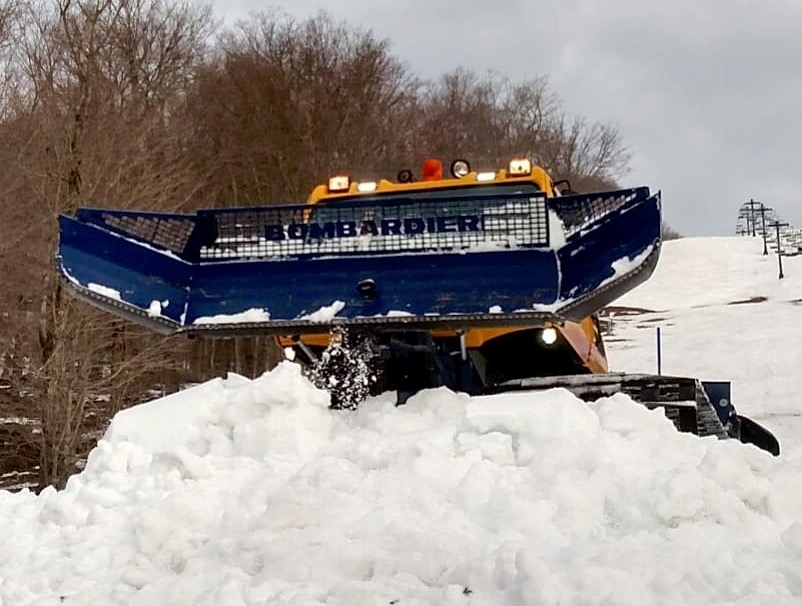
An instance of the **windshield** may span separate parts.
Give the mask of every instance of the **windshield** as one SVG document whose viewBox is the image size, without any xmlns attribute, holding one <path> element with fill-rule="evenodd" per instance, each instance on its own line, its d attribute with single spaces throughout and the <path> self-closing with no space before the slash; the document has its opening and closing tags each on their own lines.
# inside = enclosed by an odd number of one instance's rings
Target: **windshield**
<svg viewBox="0 0 802 606">
<path fill-rule="evenodd" d="M 342 196 L 329 200 L 322 199 L 319 204 L 331 205 L 343 201 L 351 201 L 358 200 L 362 203 L 368 204 L 372 202 L 381 203 L 391 200 L 395 201 L 408 200 L 437 200 L 467 197 L 497 197 L 503 195 L 534 194 L 543 192 L 537 183 L 516 181 L 509 183 L 473 183 L 452 187 L 440 187 L 427 190 L 407 190 L 389 191 L 370 196 L 363 195 L 347 196 Z"/>
</svg>

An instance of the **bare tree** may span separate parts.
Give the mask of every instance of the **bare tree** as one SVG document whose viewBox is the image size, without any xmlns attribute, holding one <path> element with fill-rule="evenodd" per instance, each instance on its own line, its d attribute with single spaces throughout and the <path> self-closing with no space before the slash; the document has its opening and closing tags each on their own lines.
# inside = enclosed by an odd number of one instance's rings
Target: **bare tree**
<svg viewBox="0 0 802 606">
<path fill-rule="evenodd" d="M 597 123 L 589 124 L 583 117 L 571 117 L 561 115 L 549 123 L 543 145 L 540 152 L 540 161 L 552 171 L 566 178 L 600 184 L 611 184 L 626 172 L 629 160 L 629 155 L 624 147 L 620 132 L 614 126 Z"/>
<path fill-rule="evenodd" d="M 419 153 L 446 159 L 465 157 L 476 163 L 483 163 L 493 166 L 497 165 L 505 151 L 500 144 L 507 130 L 505 122 L 499 111 L 499 80 L 492 77 L 481 79 L 473 72 L 463 69 L 459 69 L 426 86 L 421 97 L 417 128 Z"/>
<path fill-rule="evenodd" d="M 389 52 L 387 42 L 375 40 L 370 34 L 334 21 L 324 14 L 300 23 L 277 14 L 259 14 L 222 37 L 217 56 L 201 74 L 189 101 L 199 134 L 193 153 L 204 160 L 215 181 L 209 197 L 217 203 L 249 205 L 303 200 L 315 184 L 322 182 L 333 172 L 349 169 L 369 173 L 397 166 L 402 131 L 409 129 L 407 113 L 415 100 L 416 81 Z"/>
<path fill-rule="evenodd" d="M 62 486 L 84 452 L 88 401 L 101 394 L 114 394 L 120 402 L 134 378 L 164 367 L 168 342 L 130 330 L 123 321 L 95 312 L 65 296 L 53 268 L 58 214 L 74 212 L 80 205 L 174 209 L 189 206 L 202 183 L 185 151 L 188 128 L 181 111 L 183 90 L 205 52 L 212 25 L 208 9 L 165 4 L 159 0 L 102 0 L 98 2 L 62 0 L 54 5 L 30 4 L 18 33 L 14 63 L 20 76 L 15 113 L 1 133 L 18 151 L 9 164 L 20 178 L 2 183 L 4 206 L 13 206 L 12 191 L 26 194 L 18 203 L 19 237 L 15 273 L 41 301 L 32 311 L 36 322 L 35 365 L 40 390 L 38 415 L 41 427 L 41 483 Z M 27 254 L 27 264 L 18 263 Z"/>
<path fill-rule="evenodd" d="M 626 172 L 629 158 L 620 133 L 614 126 L 588 122 L 583 117 L 567 115 L 546 77 L 515 83 L 493 72 L 482 78 L 467 69 L 458 69 L 429 84 L 421 97 L 418 126 L 417 147 L 431 154 L 449 159 L 464 157 L 489 167 L 503 165 L 513 156 L 529 156 L 549 170 L 557 178 L 567 178 L 589 188 L 610 186 Z"/>
</svg>

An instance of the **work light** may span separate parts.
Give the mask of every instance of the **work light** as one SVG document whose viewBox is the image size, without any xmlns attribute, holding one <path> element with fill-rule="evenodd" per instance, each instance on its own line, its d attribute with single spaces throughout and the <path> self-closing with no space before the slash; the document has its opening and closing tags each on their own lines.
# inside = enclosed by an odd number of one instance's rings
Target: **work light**
<svg viewBox="0 0 802 606">
<path fill-rule="evenodd" d="M 330 193 L 347 192 L 350 187 L 350 177 L 346 175 L 337 175 L 329 178 L 328 185 L 328 190 Z"/>
<path fill-rule="evenodd" d="M 508 169 L 508 176 L 525 176 L 531 174 L 532 170 L 531 161 L 525 158 L 520 159 L 514 159 L 510 161 Z"/>
</svg>

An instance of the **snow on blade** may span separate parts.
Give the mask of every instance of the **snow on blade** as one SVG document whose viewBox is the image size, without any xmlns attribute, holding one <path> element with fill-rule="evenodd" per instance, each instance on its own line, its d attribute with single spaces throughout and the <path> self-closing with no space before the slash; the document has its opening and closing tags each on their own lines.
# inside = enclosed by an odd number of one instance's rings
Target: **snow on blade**
<svg viewBox="0 0 802 606">
<path fill-rule="evenodd" d="M 650 245 L 632 259 L 628 256 L 624 257 L 613 262 L 611 266 L 614 271 L 614 275 L 601 283 L 600 286 L 603 286 L 610 282 L 619 278 L 633 270 L 638 268 L 647 259 L 654 249 L 654 245 Z"/>
<path fill-rule="evenodd" d="M 299 318 L 301 320 L 307 320 L 311 322 L 319 322 L 321 323 L 328 322 L 334 319 L 340 311 L 345 308 L 346 304 L 340 300 L 336 300 L 331 304 L 320 308 L 314 312 L 304 315 Z"/>
<path fill-rule="evenodd" d="M 549 233 L 550 240 L 549 243 L 550 249 L 558 250 L 566 244 L 565 227 L 563 222 L 558 215 L 553 209 L 549 208 L 548 211 Z"/>
<path fill-rule="evenodd" d="M 196 318 L 192 324 L 228 324 L 247 323 L 266 322 L 270 320 L 270 314 L 268 310 L 261 308 L 252 308 L 241 312 L 233 314 L 220 314 L 212 316 L 205 316 Z"/>
<path fill-rule="evenodd" d="M 105 297 L 119 301 L 123 301 L 121 295 L 119 291 L 115 289 L 94 283 L 88 283 L 87 289 L 100 295 Z"/>
<path fill-rule="evenodd" d="M 5 539 L 0 548 L 0 603 L 17 605 L 74 603 L 85 606 L 173 604 L 190 605 L 513 604 L 788 603 L 802 596 L 802 518 L 797 493 L 802 461 L 777 459 L 753 448 L 677 433 L 659 411 L 649 411 L 620 395 L 587 405 L 564 390 L 471 398 L 441 389 L 424 391 L 397 408 L 390 397 L 369 399 L 355 414 L 329 411 L 327 394 L 312 387 L 294 363 L 284 362 L 254 382 L 237 376 L 216 380 L 120 413 L 80 474 L 61 492 L 0 494 L 0 528 Z"/>
<path fill-rule="evenodd" d="M 625 256 L 612 262 L 610 266 L 614 274 L 601 281 L 596 288 L 601 288 L 621 278 L 641 266 L 652 253 L 654 249 L 654 245 L 650 245 L 633 258 Z M 577 285 L 569 294 L 569 298 L 558 300 L 557 306 L 562 306 L 568 304 L 576 299 L 575 294 L 579 287 Z"/>
</svg>

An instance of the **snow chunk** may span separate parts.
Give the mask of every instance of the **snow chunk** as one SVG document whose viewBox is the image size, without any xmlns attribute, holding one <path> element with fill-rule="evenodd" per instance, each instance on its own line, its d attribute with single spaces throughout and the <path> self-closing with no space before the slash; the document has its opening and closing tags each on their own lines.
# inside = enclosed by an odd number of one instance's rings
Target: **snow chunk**
<svg viewBox="0 0 802 606">
<path fill-rule="evenodd" d="M 169 300 L 160 301 L 156 300 L 152 300 L 150 304 L 147 312 L 149 316 L 154 317 L 158 317 L 162 316 L 162 310 L 169 306 Z"/>
</svg>

